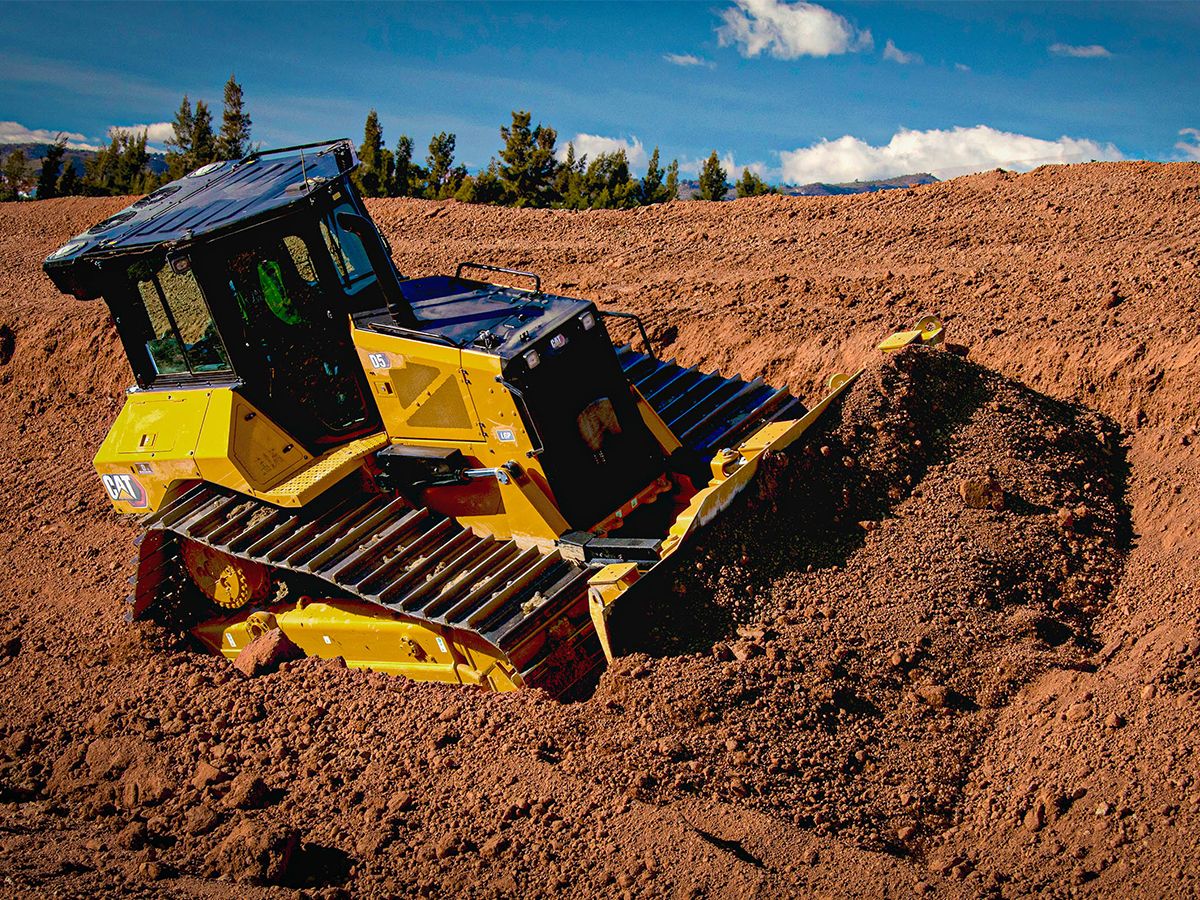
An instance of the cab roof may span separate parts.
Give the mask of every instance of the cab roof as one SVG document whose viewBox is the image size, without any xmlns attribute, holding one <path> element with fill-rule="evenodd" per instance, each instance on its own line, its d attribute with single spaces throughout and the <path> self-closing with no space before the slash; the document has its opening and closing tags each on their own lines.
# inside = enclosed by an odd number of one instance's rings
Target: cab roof
<svg viewBox="0 0 1200 900">
<path fill-rule="evenodd" d="M 211 163 L 161 187 L 75 237 L 45 259 L 44 269 L 66 292 L 71 290 L 54 275 L 67 276 L 67 270 L 86 260 L 131 250 L 149 249 L 159 245 L 186 242 L 226 231 L 245 221 L 276 213 L 306 201 L 314 193 L 353 170 L 357 163 L 350 141 L 340 140 L 253 153 L 241 160 Z"/>
</svg>

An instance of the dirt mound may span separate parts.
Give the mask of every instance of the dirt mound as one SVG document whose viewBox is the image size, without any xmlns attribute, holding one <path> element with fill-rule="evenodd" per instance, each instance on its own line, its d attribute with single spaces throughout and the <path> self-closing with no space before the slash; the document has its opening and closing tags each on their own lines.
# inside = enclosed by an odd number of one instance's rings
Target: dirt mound
<svg viewBox="0 0 1200 900">
<path fill-rule="evenodd" d="M 89 462 L 130 378 L 102 306 L 61 299 L 36 271 L 42 256 L 124 203 L 117 200 L 0 204 L 0 405 L 0 440 L 10 469 L 3 512 L 0 639 L 0 861 L 13 891 L 219 895 L 453 893 L 514 896 L 548 893 L 723 895 L 825 893 L 1190 892 L 1195 880 L 1195 693 L 1200 687 L 1196 589 L 1196 297 L 1200 296 L 1200 166 L 1109 164 L 979 176 L 882 196 L 758 200 L 596 213 L 487 209 L 404 200 L 372 204 L 406 273 L 442 272 L 464 258 L 541 271 L 546 285 L 651 316 L 655 336 L 681 361 L 770 376 L 813 398 L 823 377 L 869 356 L 869 343 L 927 310 L 941 312 L 970 357 L 918 349 L 876 362 L 795 453 L 770 461 L 759 491 L 708 535 L 696 561 L 646 614 L 647 644 L 609 669 L 592 698 L 577 704 L 411 683 L 308 659 L 250 679 L 153 628 L 120 621 L 133 526 L 110 513 Z"/>
</svg>

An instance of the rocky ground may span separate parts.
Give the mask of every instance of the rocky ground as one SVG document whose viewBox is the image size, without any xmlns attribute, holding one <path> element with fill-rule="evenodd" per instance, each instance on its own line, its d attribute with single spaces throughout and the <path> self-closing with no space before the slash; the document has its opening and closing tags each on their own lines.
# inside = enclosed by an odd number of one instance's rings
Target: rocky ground
<svg viewBox="0 0 1200 900">
<path fill-rule="evenodd" d="M 799 451 L 769 464 L 757 490 L 719 523 L 650 619 L 645 650 L 615 662 L 589 700 L 561 705 L 534 693 L 499 695 L 411 683 L 306 658 L 252 679 L 149 625 L 126 625 L 121 610 L 135 525 L 112 514 L 89 462 L 131 379 L 103 307 L 58 296 L 38 268 L 47 252 L 128 201 L 78 199 L 0 205 L 0 444 L 8 470 L 0 516 L 0 876 L 5 894 L 193 896 L 610 895 L 651 896 L 1196 894 L 1200 762 L 1195 755 L 1200 664 L 1196 585 L 1200 347 L 1200 166 L 1115 163 L 986 174 L 887 194 L 675 204 L 616 213 L 507 210 L 415 201 L 375 201 L 371 207 L 406 275 L 449 271 L 461 258 L 539 271 L 547 288 L 644 315 L 664 356 L 770 379 L 813 397 L 830 372 L 871 365 Z M 877 359 L 872 343 L 928 311 L 945 316 L 953 348 Z"/>
</svg>

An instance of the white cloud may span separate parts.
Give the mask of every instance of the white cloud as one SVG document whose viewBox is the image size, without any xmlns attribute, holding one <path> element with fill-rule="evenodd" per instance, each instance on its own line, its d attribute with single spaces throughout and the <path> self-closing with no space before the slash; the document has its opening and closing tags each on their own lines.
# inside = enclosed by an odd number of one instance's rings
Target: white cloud
<svg viewBox="0 0 1200 900">
<path fill-rule="evenodd" d="M 910 64 L 920 64 L 924 62 L 923 57 L 916 53 L 905 52 L 899 49 L 891 39 L 888 39 L 883 52 L 883 58 L 903 65 Z"/>
<path fill-rule="evenodd" d="M 8 143 L 12 144 L 29 143 L 43 144 L 55 142 L 60 135 L 66 139 L 66 146 L 71 149 L 90 150 L 97 149 L 96 145 L 89 143 L 87 137 L 83 134 L 51 129 L 30 129 L 14 121 L 0 121 L 0 143 Z"/>
<path fill-rule="evenodd" d="M 591 161 L 600 153 L 612 153 L 623 149 L 630 166 L 635 169 L 643 167 L 649 162 L 649 156 L 642 142 L 634 135 L 630 139 L 609 137 L 584 133 L 578 133 L 570 141 L 574 146 L 576 158 L 586 154 Z M 560 161 L 566 158 L 567 148 L 565 143 L 560 143 L 556 151 L 556 156 Z"/>
<path fill-rule="evenodd" d="M 146 132 L 148 144 L 162 144 L 174 134 L 173 124 L 169 122 L 157 122 L 159 123 L 140 124 L 125 126 L 110 126 L 107 133 L 110 140 L 116 133 L 124 133 L 136 135 Z"/>
<path fill-rule="evenodd" d="M 960 63 L 955 63 L 954 66 L 955 70 L 964 73 L 972 71 L 970 66 Z"/>
<path fill-rule="evenodd" d="M 663 55 L 663 59 L 671 64 L 683 67 L 705 67 L 711 69 L 716 67 L 714 62 L 697 56 L 692 54 L 684 54 L 668 53 Z"/>
<path fill-rule="evenodd" d="M 846 19 L 821 6 L 801 0 L 789 3 L 782 0 L 735 0 L 735 5 L 719 13 L 723 24 L 716 29 L 721 46 L 735 45 L 742 56 L 750 58 L 765 52 L 778 59 L 795 59 L 803 56 L 826 57 L 870 48 L 873 44 L 870 32 L 858 30 Z"/>
<path fill-rule="evenodd" d="M 1175 144 L 1175 148 L 1181 151 L 1187 159 L 1194 161 L 1200 162 L 1200 129 L 1192 128 L 1185 128 L 1180 130 L 1179 134 L 1183 139 Z"/>
<path fill-rule="evenodd" d="M 833 141 L 823 140 L 810 146 L 780 153 L 784 180 L 791 183 L 820 181 L 837 182 L 874 179 L 926 172 L 943 178 L 1000 167 L 1010 169 L 1027 170 L 1043 164 L 1122 159 L 1124 155 L 1111 143 L 1102 144 L 1092 140 L 1062 137 L 1057 140 L 1046 140 L 977 125 L 973 127 L 923 131 L 901 130 L 885 145 L 874 146 L 849 134 Z"/>
<path fill-rule="evenodd" d="M 1051 54 L 1076 58 L 1107 58 L 1113 55 L 1108 49 L 1101 45 L 1071 45 L 1063 43 L 1054 43 L 1048 49 Z"/>
</svg>

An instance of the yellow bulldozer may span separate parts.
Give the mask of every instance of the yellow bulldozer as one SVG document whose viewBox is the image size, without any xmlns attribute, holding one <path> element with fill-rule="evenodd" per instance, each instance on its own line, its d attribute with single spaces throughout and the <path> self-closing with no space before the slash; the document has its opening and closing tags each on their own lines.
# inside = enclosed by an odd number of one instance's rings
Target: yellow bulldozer
<svg viewBox="0 0 1200 900">
<path fill-rule="evenodd" d="M 659 360 L 639 318 L 543 291 L 537 275 L 472 263 L 460 263 L 454 275 L 403 279 L 350 179 L 358 160 L 345 140 L 254 153 L 242 160 L 209 164 L 159 189 L 73 239 L 45 259 L 44 270 L 60 290 L 84 301 L 104 297 L 136 380 L 94 461 L 102 485 L 116 510 L 143 516 L 129 615 L 167 606 L 203 645 L 232 659 L 259 634 L 278 627 L 306 653 L 417 679 L 480 685 L 499 691 L 535 685 L 558 697 L 590 677 L 624 645 L 611 613 L 636 598 L 649 573 L 666 568 L 754 477 L 763 454 L 792 444 L 853 379 L 837 375 L 822 400 L 809 409 L 785 390 Z M 941 326 L 932 318 L 883 342 L 884 349 L 941 341 Z M 604 321 L 616 316 L 641 347 L 615 346 Z M 480 273 L 498 273 L 505 285 L 477 279 Z"/>
</svg>

